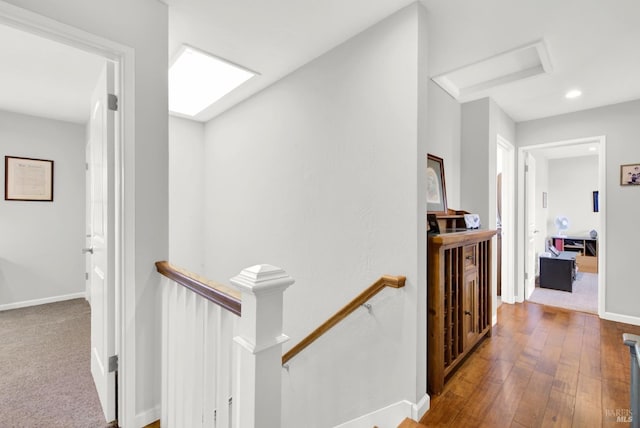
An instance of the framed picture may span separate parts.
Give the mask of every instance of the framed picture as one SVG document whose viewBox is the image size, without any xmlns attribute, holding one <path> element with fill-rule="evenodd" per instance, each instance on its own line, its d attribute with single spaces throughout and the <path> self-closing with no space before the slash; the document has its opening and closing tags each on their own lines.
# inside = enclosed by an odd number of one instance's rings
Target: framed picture
<svg viewBox="0 0 640 428">
<path fill-rule="evenodd" d="M 599 212 L 599 191 L 593 191 L 592 194 L 592 198 L 593 212 Z"/>
<path fill-rule="evenodd" d="M 621 185 L 640 185 L 640 164 L 628 164 L 626 165 L 621 165 Z"/>
<path fill-rule="evenodd" d="M 53 172 L 54 162 L 50 160 L 35 159 L 9 156 L 5 156 L 5 200 L 22 201 L 53 201 Z"/>
<path fill-rule="evenodd" d="M 427 166 L 427 212 L 435 214 L 448 214 L 447 205 L 446 192 L 445 177 L 443 159 L 428 153 Z"/>
</svg>

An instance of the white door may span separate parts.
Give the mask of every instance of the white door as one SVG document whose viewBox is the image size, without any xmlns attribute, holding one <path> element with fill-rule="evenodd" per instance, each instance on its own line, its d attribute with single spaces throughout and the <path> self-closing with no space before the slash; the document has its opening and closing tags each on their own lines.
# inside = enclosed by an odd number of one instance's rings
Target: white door
<svg viewBox="0 0 640 428">
<path fill-rule="evenodd" d="M 90 259 L 89 280 L 90 284 L 91 322 L 91 371 L 106 420 L 110 422 L 116 419 L 116 373 L 110 365 L 110 358 L 115 356 L 115 286 L 114 263 L 114 132 L 115 112 L 109 109 L 109 93 L 113 93 L 114 81 L 114 69 L 112 63 L 107 62 L 99 78 L 91 99 L 91 116 L 89 126 L 89 146 L 88 185 L 90 189 L 90 215 L 87 219 L 90 238 L 90 248 L 88 252 Z"/>
<path fill-rule="evenodd" d="M 536 228 L 535 207 L 536 191 L 535 193 L 536 171 L 536 167 L 535 158 L 526 152 L 525 167 L 525 184 L 526 188 L 525 193 L 526 197 L 525 202 L 525 206 L 527 233 L 527 239 L 525 249 L 525 297 L 528 298 L 534 290 L 535 286 L 536 268 L 536 254 L 535 247 L 537 230 Z"/>
</svg>

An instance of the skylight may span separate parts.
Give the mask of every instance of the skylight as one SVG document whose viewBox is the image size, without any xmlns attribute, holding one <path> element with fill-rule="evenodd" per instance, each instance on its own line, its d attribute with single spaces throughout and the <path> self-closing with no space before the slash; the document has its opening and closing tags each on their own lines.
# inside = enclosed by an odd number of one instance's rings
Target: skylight
<svg viewBox="0 0 640 428">
<path fill-rule="evenodd" d="M 180 49 L 174 61 L 169 70 L 169 111 L 193 117 L 230 92 L 251 78 L 255 73 L 192 47 L 183 45 Z"/>
<path fill-rule="evenodd" d="M 581 91 L 577 89 L 574 89 L 569 91 L 565 94 L 566 99 L 570 99 L 581 97 L 582 93 Z"/>
</svg>

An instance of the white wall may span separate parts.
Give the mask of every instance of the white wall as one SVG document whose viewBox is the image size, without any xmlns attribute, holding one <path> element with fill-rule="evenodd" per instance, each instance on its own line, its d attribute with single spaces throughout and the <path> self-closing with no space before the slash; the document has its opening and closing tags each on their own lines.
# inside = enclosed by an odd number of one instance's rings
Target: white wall
<svg viewBox="0 0 640 428">
<path fill-rule="evenodd" d="M 176 117 L 169 117 L 169 261 L 173 264 L 200 274 L 204 273 L 204 191 L 205 187 L 204 176 L 204 127 L 202 123 Z"/>
<path fill-rule="evenodd" d="M 640 194 L 638 188 L 620 186 L 620 165 L 629 163 L 640 162 L 640 145 L 636 144 L 640 137 L 640 100 L 639 100 L 553 117 L 518 123 L 516 127 L 518 145 L 523 146 L 603 135 L 606 136 L 606 189 L 601 189 L 601 214 L 606 209 L 606 248 L 599 247 L 600 254 L 606 251 L 606 288 L 605 311 L 610 314 L 632 317 L 626 321 L 640 322 L 640 308 L 637 304 L 640 299 L 640 289 L 636 284 L 638 274 L 636 266 L 632 263 L 633 243 L 640 239 L 640 228 L 634 227 L 636 220 L 636 214 L 640 209 Z"/>
<path fill-rule="evenodd" d="M 126 391 L 124 415 L 121 423 L 125 426 L 144 425 L 158 418 L 160 398 L 160 297 L 159 293 L 160 277 L 155 270 L 154 262 L 168 258 L 168 116 L 167 112 L 168 16 L 166 4 L 156 0 L 112 0 L 107 2 L 100 0 L 59 0 L 51 1 L 29 0 L 6 0 L 10 3 L 103 38 L 135 49 L 134 78 L 125 81 L 125 85 L 132 85 L 134 92 L 128 94 L 129 98 L 121 100 L 121 105 L 135 110 L 135 114 L 128 117 L 124 124 L 126 130 L 133 133 L 125 149 L 125 196 L 128 216 L 126 222 L 125 245 L 130 252 L 124 267 L 128 285 L 135 287 L 135 318 L 128 320 L 126 328 L 135 330 L 135 349 L 130 350 L 135 356 L 135 380 L 131 369 L 128 381 L 134 383 L 135 393 Z M 127 355 L 122 364 L 127 366 Z M 124 109 L 123 114 L 131 114 Z"/>
<path fill-rule="evenodd" d="M 515 123 L 490 97 L 462 104 L 461 127 L 461 171 L 460 175 L 461 199 L 461 205 L 459 209 L 479 214 L 483 228 L 496 229 L 497 225 L 497 144 L 498 134 L 512 144 L 515 139 Z M 495 291 L 497 285 L 497 264 L 492 262 L 492 287 Z M 497 308 L 497 295 L 493 292 L 493 319 L 496 320 Z M 497 259 L 497 245 L 492 246 L 492 261 Z M 508 278 L 503 278 L 502 288 L 508 287 L 512 281 Z"/>
<path fill-rule="evenodd" d="M 444 159 L 446 191 L 448 207 L 452 209 L 464 209 L 460 204 L 461 121 L 461 105 L 445 91 L 429 79 L 428 99 L 429 103 L 428 112 L 428 152 Z"/>
<path fill-rule="evenodd" d="M 490 188 L 490 182 L 493 181 L 495 189 L 495 166 L 497 155 L 493 156 L 494 172 L 489 171 L 489 166 L 491 162 L 489 150 L 490 142 L 490 101 L 487 97 L 479 100 L 462 104 L 461 109 L 461 151 L 460 174 L 461 204 L 459 209 L 479 214 L 483 227 L 488 227 L 490 220 L 490 202 L 489 198 Z"/>
<path fill-rule="evenodd" d="M 206 276 L 223 282 L 248 265 L 267 262 L 285 268 L 297 281 L 285 294 L 284 329 L 292 339 L 284 348 L 290 348 L 383 274 L 407 275 L 407 286 L 401 290 L 386 290 L 375 299 L 372 316 L 362 309 L 290 362 L 290 372 L 283 372 L 284 426 L 331 426 L 405 399 L 414 403 L 426 393 L 426 259 L 424 171 L 426 167 L 426 119 L 419 126 L 417 117 L 426 118 L 426 57 L 418 54 L 420 46 L 425 53 L 426 20 L 422 6 L 414 4 L 325 54 L 250 99 L 208 123 L 205 130 L 206 232 Z"/>
<path fill-rule="evenodd" d="M 548 174 L 550 186 L 547 225 L 550 234 L 556 234 L 555 218 L 560 215 L 565 216 L 569 219 L 570 227 L 565 233 L 569 235 L 589 236 L 589 231 L 593 229 L 599 230 L 599 213 L 593 212 L 592 197 L 592 192 L 599 188 L 598 164 L 598 156 L 583 156 L 581 157 L 549 160 Z"/>
<path fill-rule="evenodd" d="M 54 202 L 12 201 L 0 200 L 0 310 L 75 297 L 83 297 L 85 289 L 85 258 L 81 251 L 84 246 L 85 220 L 85 126 L 4 111 L 0 111 L 0 176 L 4 182 L 5 172 L 4 156 L 12 156 L 54 160 Z"/>
</svg>

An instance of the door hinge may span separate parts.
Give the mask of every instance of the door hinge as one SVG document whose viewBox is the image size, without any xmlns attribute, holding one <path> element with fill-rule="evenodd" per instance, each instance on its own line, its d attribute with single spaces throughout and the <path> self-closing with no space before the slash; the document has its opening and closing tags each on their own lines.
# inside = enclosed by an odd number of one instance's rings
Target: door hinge
<svg viewBox="0 0 640 428">
<path fill-rule="evenodd" d="M 529 166 L 527 165 L 525 165 L 525 172 L 528 172 L 529 170 Z"/>
<path fill-rule="evenodd" d="M 118 111 L 118 98 L 116 95 L 112 94 L 108 94 L 108 109 L 114 111 Z"/>
<path fill-rule="evenodd" d="M 87 272 L 85 272 L 85 280 L 89 280 L 89 273 Z"/>
<path fill-rule="evenodd" d="M 119 360 L 117 355 L 116 355 L 109 357 L 108 364 L 108 370 L 109 372 L 113 372 L 118 370 L 118 364 Z"/>
<path fill-rule="evenodd" d="M 89 164 L 87 163 L 85 163 L 85 168 L 88 172 L 89 168 Z"/>
<path fill-rule="evenodd" d="M 524 276 L 526 281 L 527 279 L 528 281 L 528 276 L 529 276 L 527 272 L 525 272 Z"/>
</svg>

